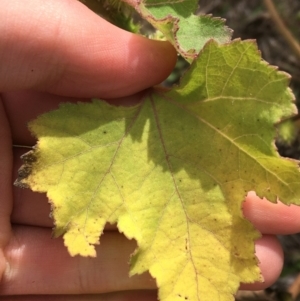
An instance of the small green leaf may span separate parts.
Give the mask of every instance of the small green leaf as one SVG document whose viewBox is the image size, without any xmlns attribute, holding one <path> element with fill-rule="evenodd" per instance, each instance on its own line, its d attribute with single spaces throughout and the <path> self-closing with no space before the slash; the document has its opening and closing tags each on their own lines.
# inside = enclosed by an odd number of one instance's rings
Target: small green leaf
<svg viewBox="0 0 300 301">
<path fill-rule="evenodd" d="M 188 300 L 192 301 L 233 300 L 240 282 L 249 283 L 262 280 L 254 252 L 254 241 L 260 235 L 243 216 L 241 206 L 247 192 L 254 190 L 260 196 L 275 202 L 279 199 L 286 204 L 300 204 L 300 176 L 297 161 L 280 158 L 274 147 L 275 123 L 295 113 L 296 109 L 292 102 L 293 96 L 287 86 L 289 79 L 287 75 L 262 61 L 254 42 L 237 40 L 227 45 L 219 45 L 212 40 L 207 44 L 184 76 L 179 86 L 165 92 L 154 88 L 148 91 L 139 105 L 132 107 L 115 107 L 96 99 L 92 103 L 62 104 L 58 110 L 44 114 L 30 124 L 30 128 L 39 141 L 36 149 L 23 157 L 25 164 L 20 172 L 19 185 L 28 186 L 35 191 L 46 192 L 52 205 L 55 224 L 55 235 L 63 234 L 65 243 L 71 255 L 96 256 L 94 246 L 98 241 L 106 222 L 116 223 L 121 232 L 137 241 L 138 247 L 131 259 L 131 275 L 142 273 L 148 270 L 158 283 L 160 301 Z"/>
<path fill-rule="evenodd" d="M 224 43 L 229 42 L 231 38 L 232 30 L 224 25 L 224 20 L 220 18 L 214 18 L 209 15 L 204 15 L 196 16 L 194 13 L 196 9 L 198 1 L 193 0 L 187 1 L 172 1 L 150 0 L 141 1 L 133 0 L 125 0 L 123 1 L 135 8 L 140 15 L 157 29 L 161 31 L 165 36 L 174 46 L 179 54 L 180 54 L 187 60 L 191 62 L 198 54 L 208 40 L 213 39 L 220 43 Z"/>
</svg>

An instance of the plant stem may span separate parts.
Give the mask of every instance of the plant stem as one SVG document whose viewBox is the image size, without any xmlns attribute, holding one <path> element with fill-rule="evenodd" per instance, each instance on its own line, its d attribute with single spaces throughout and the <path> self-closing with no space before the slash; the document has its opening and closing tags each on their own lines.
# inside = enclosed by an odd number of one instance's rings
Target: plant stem
<svg viewBox="0 0 300 301">
<path fill-rule="evenodd" d="M 13 147 L 18 148 L 25 148 L 32 149 L 33 147 L 32 146 L 22 145 L 18 145 L 14 144 Z"/>
<path fill-rule="evenodd" d="M 287 27 L 286 27 L 276 9 L 272 0 L 264 0 L 264 3 L 267 8 L 269 13 L 277 28 L 279 32 L 285 39 L 293 51 L 294 53 L 298 58 L 300 61 L 300 45 Z"/>
</svg>

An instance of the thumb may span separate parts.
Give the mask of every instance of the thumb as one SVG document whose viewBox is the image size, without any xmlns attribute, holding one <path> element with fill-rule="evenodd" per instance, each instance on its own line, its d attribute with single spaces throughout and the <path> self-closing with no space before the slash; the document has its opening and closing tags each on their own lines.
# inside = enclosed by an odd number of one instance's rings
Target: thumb
<svg viewBox="0 0 300 301">
<path fill-rule="evenodd" d="M 45 91 L 66 96 L 114 98 L 129 95 L 159 83 L 166 78 L 176 63 L 176 53 L 172 46 L 167 42 L 154 41 L 122 30 L 104 20 L 76 0 L 29 0 L 25 1 L 11 0 L 0 0 L 0 7 L 0 46 L 0 59 L 1 63 L 0 74 L 0 92 L 23 89 L 32 89 Z"/>
</svg>

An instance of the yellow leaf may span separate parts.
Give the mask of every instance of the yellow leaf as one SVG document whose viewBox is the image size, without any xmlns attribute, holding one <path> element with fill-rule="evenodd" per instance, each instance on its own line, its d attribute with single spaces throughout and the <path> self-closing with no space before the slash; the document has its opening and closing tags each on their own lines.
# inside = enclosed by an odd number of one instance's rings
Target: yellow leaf
<svg viewBox="0 0 300 301">
<path fill-rule="evenodd" d="M 287 87 L 288 77 L 262 61 L 253 42 L 236 41 L 222 46 L 210 41 L 183 78 L 180 85 L 169 91 L 163 91 L 154 88 L 146 93 L 141 103 L 134 107 L 115 107 L 96 99 L 92 103 L 62 104 L 58 110 L 44 114 L 30 124 L 31 131 L 38 137 L 38 144 L 35 150 L 24 156 L 25 165 L 21 171 L 19 183 L 39 192 L 46 192 L 52 205 L 55 224 L 55 235 L 63 234 L 65 243 L 71 255 L 95 256 L 94 245 L 99 243 L 99 237 L 106 222 L 116 223 L 121 232 L 137 241 L 138 247 L 131 259 L 131 274 L 138 274 L 148 270 L 158 283 L 160 301 L 188 300 L 193 301 L 232 300 L 241 282 L 262 281 L 254 252 L 254 241 L 260 235 L 242 215 L 241 205 L 247 192 L 252 190 L 274 202 L 279 198 L 282 202 L 299 204 L 300 180 L 297 162 L 280 158 L 273 146 L 274 123 L 294 113 L 293 96 Z"/>
</svg>

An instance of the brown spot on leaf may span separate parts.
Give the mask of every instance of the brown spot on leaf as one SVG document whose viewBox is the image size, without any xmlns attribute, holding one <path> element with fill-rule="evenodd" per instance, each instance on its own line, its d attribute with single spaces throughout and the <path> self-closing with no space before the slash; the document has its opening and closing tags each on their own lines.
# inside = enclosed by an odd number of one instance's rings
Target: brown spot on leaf
<svg viewBox="0 0 300 301">
<path fill-rule="evenodd" d="M 37 158 L 34 151 L 32 150 L 28 152 L 21 156 L 21 158 L 24 164 L 21 167 L 18 171 L 18 177 L 14 183 L 14 185 L 20 188 L 30 188 L 30 186 L 23 180 L 25 179 L 31 174 L 32 170 L 32 165 L 36 160 L 37 162 Z"/>
<path fill-rule="evenodd" d="M 37 162 L 37 158 L 34 151 L 33 152 L 32 150 L 28 152 L 21 156 L 21 158 L 23 162 L 26 166 L 26 164 L 31 164 L 35 162 L 36 160 Z"/>
</svg>

